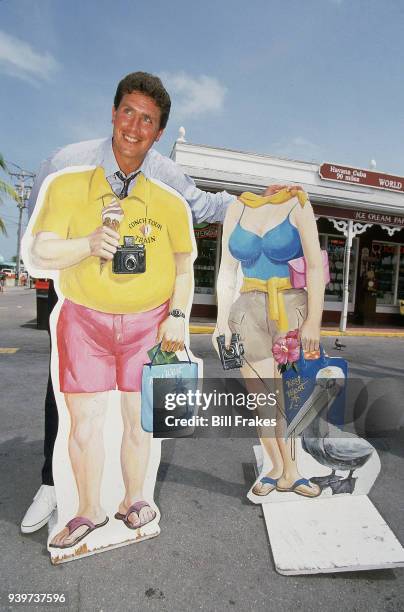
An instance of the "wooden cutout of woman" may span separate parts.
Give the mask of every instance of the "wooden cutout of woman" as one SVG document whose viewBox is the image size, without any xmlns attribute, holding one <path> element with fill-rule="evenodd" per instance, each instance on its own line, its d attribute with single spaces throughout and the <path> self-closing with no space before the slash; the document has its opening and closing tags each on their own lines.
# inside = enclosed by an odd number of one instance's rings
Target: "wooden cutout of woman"
<svg viewBox="0 0 404 612">
<path fill-rule="evenodd" d="M 281 379 L 271 350 L 275 342 L 297 328 L 303 351 L 315 351 L 319 350 L 320 330 L 325 285 L 323 266 L 315 217 L 307 195 L 298 187 L 284 188 L 278 191 L 279 187 L 275 185 L 267 189 L 262 197 L 247 193 L 243 194 L 229 207 L 224 221 L 222 247 L 222 257 L 217 285 L 218 291 L 218 318 L 213 340 L 215 348 L 217 335 L 224 334 L 228 346 L 232 332 L 238 333 L 244 346 L 246 364 L 240 370 L 246 379 Z M 318 497 L 321 492 L 320 487 L 300 475 L 292 445 L 292 439 L 285 440 L 285 422 L 282 416 L 282 394 L 279 393 L 276 435 L 260 435 L 261 443 L 271 463 L 270 470 L 261 475 L 248 496 L 257 503 L 262 503 L 263 498 L 275 490 L 292 493 L 305 497 Z M 288 261 L 304 255 L 307 266 L 307 290 L 292 288 L 289 277 Z M 240 295 L 235 302 L 238 269 L 240 264 L 244 276 Z"/>
<path fill-rule="evenodd" d="M 344 423 L 343 401 L 337 399 L 346 382 L 346 365 L 343 360 L 333 359 L 324 361 L 319 352 L 320 329 L 326 273 L 313 211 L 307 196 L 299 187 L 270 186 L 262 197 L 249 193 L 242 194 L 229 208 L 224 222 L 222 258 L 218 279 L 218 321 L 213 340 L 224 333 L 226 345 L 230 343 L 231 333 L 238 333 L 244 346 L 245 364 L 241 370 L 249 390 L 256 393 L 266 391 L 264 379 L 273 379 L 278 398 L 275 437 L 270 430 L 261 429 L 259 433 L 264 453 L 258 462 L 262 472 L 248 494 L 249 499 L 255 503 L 293 500 L 297 497 L 278 494 L 291 493 L 306 498 L 327 497 L 337 494 L 367 494 L 380 471 L 380 461 L 371 444 L 352 433 L 339 429 Z M 286 428 L 285 413 L 285 392 L 291 405 L 291 382 L 301 385 L 304 377 L 286 374 L 280 379 L 287 366 L 299 359 L 300 342 L 307 359 L 316 359 L 315 376 L 308 387 L 311 391 L 303 402 L 301 393 L 297 393 L 294 417 Z M 289 268 L 290 261 L 300 264 L 304 255 L 307 290 L 293 287 L 295 279 Z M 330 409 L 339 402 L 338 427 L 328 422 Z M 242 292 L 234 303 L 239 265 L 243 274 Z M 258 409 L 260 416 L 267 417 L 265 410 Z M 298 434 L 303 437 L 295 443 L 294 436 Z M 356 472 L 359 468 L 361 477 L 359 481 Z M 301 471 L 311 478 L 302 477 Z M 301 286 L 300 277 L 296 285 Z"/>
<path fill-rule="evenodd" d="M 141 381 L 143 364 L 149 361 L 148 351 L 161 340 L 164 351 L 180 351 L 189 339 L 188 320 L 193 292 L 193 263 L 196 252 L 190 212 L 184 200 L 172 189 L 140 174 L 132 191 L 122 200 L 116 199 L 101 167 L 86 169 L 74 167 L 49 176 L 42 187 L 35 210 L 24 238 L 24 258 L 33 276 L 54 277 L 57 293 L 64 300 L 51 318 L 52 347 L 52 370 L 60 419 L 54 462 L 59 520 L 49 539 L 50 554 L 58 561 L 158 535 L 159 511 L 152 498 L 160 457 L 160 440 L 155 440 L 141 428 Z M 105 465 L 104 440 L 109 447 L 115 434 L 122 435 L 120 451 L 120 475 Z M 67 437 L 71 472 L 66 471 Z M 111 410 L 121 410 L 122 420 L 111 414 Z M 71 512 L 66 525 L 60 521 Z M 124 236 L 128 249 L 122 250 Z"/>
</svg>

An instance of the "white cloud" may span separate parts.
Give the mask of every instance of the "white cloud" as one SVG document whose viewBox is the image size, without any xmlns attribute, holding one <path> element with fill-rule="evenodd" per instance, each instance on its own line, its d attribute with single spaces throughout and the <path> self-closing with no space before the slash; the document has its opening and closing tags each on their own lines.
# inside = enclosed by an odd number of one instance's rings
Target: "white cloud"
<svg viewBox="0 0 404 612">
<path fill-rule="evenodd" d="M 203 75 L 197 77 L 193 77 L 183 72 L 177 73 L 164 73 L 160 75 L 164 85 L 168 91 L 173 100 L 173 110 L 175 115 L 179 118 L 200 115 L 206 113 L 222 111 L 224 100 L 227 90 L 216 78 Z"/>
<path fill-rule="evenodd" d="M 0 30 L 0 72 L 28 81 L 34 84 L 38 79 L 49 80 L 50 76 L 60 67 L 55 58 L 49 53 L 40 53 L 36 51 L 27 43 Z"/>
<path fill-rule="evenodd" d="M 318 161 L 322 156 L 322 150 L 320 146 L 301 136 L 296 136 L 289 140 L 279 141 L 275 143 L 271 146 L 270 153 L 283 157 L 308 161 Z"/>
</svg>

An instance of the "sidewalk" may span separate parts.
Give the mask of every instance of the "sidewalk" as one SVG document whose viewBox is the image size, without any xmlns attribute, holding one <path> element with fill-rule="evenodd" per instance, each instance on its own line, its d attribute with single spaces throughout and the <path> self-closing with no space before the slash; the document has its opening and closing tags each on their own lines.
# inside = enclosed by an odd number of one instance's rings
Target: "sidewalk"
<svg viewBox="0 0 404 612">
<path fill-rule="evenodd" d="M 345 332 L 341 332 L 337 325 L 324 325 L 321 330 L 321 336 L 344 336 L 367 337 L 386 337 L 390 338 L 394 337 L 399 338 L 404 338 L 404 325 L 401 327 L 365 327 L 351 324 Z M 212 334 L 216 325 L 216 321 L 212 319 L 205 319 L 196 317 L 192 317 L 190 323 L 190 334 Z"/>
<path fill-rule="evenodd" d="M 404 568 L 303 576 L 282 576 L 276 573 L 261 507 L 245 498 L 255 477 L 253 447 L 256 437 L 166 440 L 162 445 L 162 458 L 155 491 L 155 500 L 162 513 L 160 537 L 55 567 L 51 566 L 46 548 L 47 528 L 31 534 L 20 534 L 20 521 L 39 485 L 43 455 L 43 410 L 49 363 L 49 340 L 47 332 L 37 329 L 35 323 L 35 292 L 12 291 L 0 303 L 0 333 L 2 346 L 19 348 L 15 353 L 0 355 L 0 366 L 5 382 L 1 390 L 2 426 L 0 434 L 1 475 L 0 532 L 3 540 L 0 567 L 2 586 L 0 610 L 8 610 L 7 593 L 65 593 L 69 603 L 63 610 L 86 612 L 128 612 L 134 610 L 145 612 L 246 612 L 303 612 L 335 612 L 342 597 L 345 610 L 397 612 L 404 609 Z M 387 386 L 386 378 L 401 377 L 402 344 L 388 339 L 349 338 L 342 354 L 334 348 L 334 338 L 323 338 L 326 353 L 348 359 L 352 376 L 368 380 L 368 397 L 361 400 L 369 406 L 369 418 L 363 421 L 373 428 L 382 409 L 378 399 L 383 396 L 383 423 L 396 425 L 402 402 L 395 389 Z M 375 443 L 383 467 L 369 497 L 403 544 L 404 538 L 402 515 L 404 483 L 403 436 L 380 438 Z M 204 360 L 204 377 L 213 378 L 224 375 L 208 335 L 191 335 L 191 351 Z M 46 610 L 60 612 L 62 608 L 54 605 Z M 17 605 L 15 611 L 35 609 Z"/>
</svg>

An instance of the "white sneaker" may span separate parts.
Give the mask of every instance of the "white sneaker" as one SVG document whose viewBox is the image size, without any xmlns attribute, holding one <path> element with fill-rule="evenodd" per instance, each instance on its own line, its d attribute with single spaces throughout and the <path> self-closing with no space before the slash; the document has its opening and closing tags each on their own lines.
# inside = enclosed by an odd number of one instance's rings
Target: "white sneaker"
<svg viewBox="0 0 404 612">
<path fill-rule="evenodd" d="M 47 523 L 56 507 L 56 495 L 54 486 L 45 485 L 41 485 L 22 521 L 21 526 L 21 533 L 31 533 L 37 531 Z"/>
</svg>

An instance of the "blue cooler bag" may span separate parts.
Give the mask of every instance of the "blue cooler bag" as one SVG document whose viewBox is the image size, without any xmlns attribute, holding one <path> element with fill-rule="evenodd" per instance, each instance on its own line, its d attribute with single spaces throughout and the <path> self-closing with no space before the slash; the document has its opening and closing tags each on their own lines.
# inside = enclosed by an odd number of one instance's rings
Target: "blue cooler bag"
<svg viewBox="0 0 404 612">
<path fill-rule="evenodd" d="M 310 399 L 316 397 L 313 393 L 318 387 L 318 374 L 321 378 L 324 370 L 324 376 L 330 374 L 332 380 L 334 373 L 339 380 L 338 395 L 331 400 L 327 414 L 327 421 L 343 429 L 345 421 L 346 384 L 348 373 L 348 365 L 345 359 L 327 356 L 320 344 L 320 357 L 316 359 L 305 359 L 303 352 L 300 348 L 300 357 L 293 367 L 283 372 L 282 376 L 287 426 L 287 437 L 300 430 L 311 406 Z"/>
<path fill-rule="evenodd" d="M 168 436 L 175 435 L 188 435 L 194 431 L 187 427 L 173 427 L 165 425 L 165 419 L 169 414 L 177 418 L 184 418 L 188 419 L 196 413 L 194 402 L 190 405 L 178 406 L 172 411 L 165 408 L 165 397 L 167 393 L 178 394 L 186 394 L 189 390 L 196 391 L 198 386 L 198 363 L 191 361 L 186 346 L 185 348 L 189 361 L 180 361 L 176 363 L 167 363 L 159 365 L 154 363 L 159 350 L 156 351 L 151 362 L 143 365 L 141 395 L 141 424 L 144 431 Z M 153 380 L 165 379 L 166 383 L 162 385 L 153 385 Z"/>
</svg>

